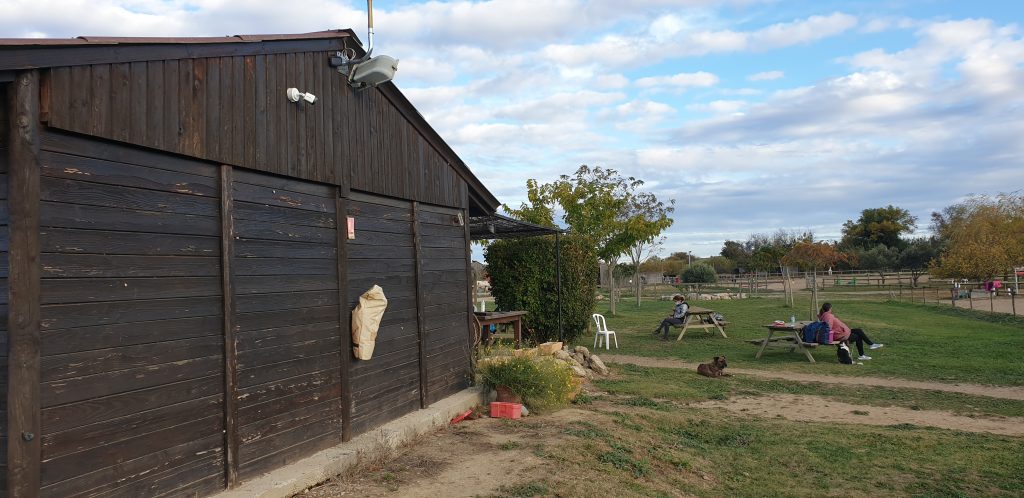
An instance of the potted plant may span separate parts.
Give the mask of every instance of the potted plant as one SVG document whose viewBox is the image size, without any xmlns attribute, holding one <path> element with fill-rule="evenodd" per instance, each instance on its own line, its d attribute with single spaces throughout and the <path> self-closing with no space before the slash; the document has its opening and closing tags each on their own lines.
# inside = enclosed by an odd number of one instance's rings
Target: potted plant
<svg viewBox="0 0 1024 498">
<path fill-rule="evenodd" d="M 550 357 L 532 357 L 528 355 L 517 356 L 511 355 L 500 355 L 483 358 L 477 365 L 477 372 L 484 386 L 495 390 L 498 394 L 497 401 L 527 404 L 531 409 L 540 412 L 566 405 L 578 387 L 568 366 Z"/>
</svg>

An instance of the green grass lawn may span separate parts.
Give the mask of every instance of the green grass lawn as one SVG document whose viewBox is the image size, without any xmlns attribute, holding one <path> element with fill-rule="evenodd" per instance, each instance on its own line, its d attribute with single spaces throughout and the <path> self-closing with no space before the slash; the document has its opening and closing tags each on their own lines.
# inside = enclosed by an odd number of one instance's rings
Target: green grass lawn
<svg viewBox="0 0 1024 498">
<path fill-rule="evenodd" d="M 562 429 L 573 441 L 544 453 L 560 471 L 560 476 L 531 484 L 542 493 L 508 493 L 501 496 L 673 496 L 681 492 L 698 496 L 923 496 L 946 497 L 983 496 L 1021 496 L 1024 490 L 1024 438 L 923 427 L 910 424 L 875 426 L 830 422 L 799 422 L 695 408 L 689 403 L 768 393 L 814 394 L 863 405 L 902 405 L 924 410 L 941 409 L 957 410 L 956 403 L 977 404 L 977 414 L 1020 415 L 1024 402 L 987 399 L 941 393 L 912 393 L 896 391 L 895 397 L 872 388 L 861 396 L 848 392 L 841 397 L 820 386 L 737 377 L 709 380 L 689 371 L 623 365 L 609 378 L 595 381 L 595 386 L 609 394 L 584 399 L 580 407 L 593 412 L 586 420 Z M 589 471 L 601 474 L 601 481 L 582 482 L 576 477 Z"/>
<path fill-rule="evenodd" d="M 1020 496 L 1024 491 L 1024 442 L 1021 438 L 935 429 L 910 425 L 868 426 L 824 422 L 802 423 L 770 418 L 723 416 L 708 410 L 617 405 L 604 399 L 593 404 L 594 417 L 564 430 L 575 440 L 551 452 L 552 464 L 569 476 L 592 471 L 593 481 L 557 477 L 543 484 L 559 496 L 673 496 L 681 492 L 699 496 L 936 496 Z"/>
<path fill-rule="evenodd" d="M 538 438 L 533 452 L 558 472 L 540 474 L 518 484 L 501 488 L 496 496 L 804 496 L 927 496 L 931 497 L 1024 496 L 1024 438 L 984 433 L 926 427 L 889 419 L 884 426 L 827 420 L 800 422 L 784 418 L 696 405 L 706 401 L 778 394 L 800 395 L 802 400 L 820 398 L 823 408 L 835 401 L 865 407 L 851 413 L 868 416 L 870 407 L 897 407 L 926 411 L 939 410 L 970 417 L 1022 417 L 1024 401 L 906 388 L 840 386 L 821 382 L 800 382 L 738 375 L 715 379 L 703 378 L 690 369 L 656 368 L 612 364 L 612 376 L 594 379 L 595 393 L 579 397 L 577 408 L 586 411 L 575 420 L 554 419 L 543 423 L 563 439 L 550 445 Z M 952 383 L 963 382 L 1010 386 L 1024 386 L 1024 318 L 924 305 L 879 301 L 879 296 L 827 294 L 837 315 L 852 327 L 861 328 L 886 347 L 869 353 L 875 358 L 858 367 L 838 364 L 833 346 L 811 350 L 818 361 L 811 365 L 801 353 L 769 348 L 761 359 L 753 359 L 758 347 L 744 341 L 765 337 L 764 324 L 793 315 L 806 320 L 809 306 L 799 300 L 795 309 L 784 306 L 781 296 L 690 303 L 721 312 L 730 323 L 727 338 L 699 330 L 688 331 L 685 340 L 662 342 L 651 332 L 672 307 L 669 301 L 645 301 L 640 308 L 625 300 L 611 317 L 605 302 L 597 305 L 617 334 L 620 348 L 612 353 L 705 362 L 714 356 L 728 356 L 730 367 L 828 375 L 889 377 Z M 592 347 L 593 336 L 582 338 L 576 343 Z"/>
<path fill-rule="evenodd" d="M 702 363 L 715 356 L 727 356 L 731 367 L 784 370 L 797 372 L 855 376 L 878 376 L 946 382 L 967 382 L 998 385 L 1024 385 L 1024 363 L 1020 359 L 1024 349 L 1024 318 L 924 305 L 866 300 L 848 297 L 828 296 L 836 315 L 853 328 L 862 328 L 874 341 L 884 343 L 886 347 L 868 353 L 874 358 L 861 366 L 848 366 L 837 363 L 834 347 L 820 347 L 811 351 L 818 363 L 810 364 L 800 352 L 789 353 L 787 349 L 767 349 L 760 359 L 753 358 L 758 347 L 744 341 L 765 337 L 765 325 L 777 319 L 786 320 L 794 314 L 800 319 L 807 319 L 808 303 L 798 299 L 796 308 L 785 307 L 781 298 L 764 298 L 695 302 L 689 304 L 713 309 L 723 314 L 730 323 L 727 329 L 728 338 L 691 329 L 681 343 L 674 340 L 680 329 L 673 329 L 673 340 L 664 343 L 651 334 L 662 318 L 672 310 L 671 302 L 645 300 L 638 310 L 634 302 L 623 301 L 618 305 L 617 316 L 610 316 L 606 302 L 599 303 L 597 312 L 606 315 L 609 328 L 617 332 L 619 347 L 614 353 L 673 358 Z M 580 338 L 576 343 L 591 347 L 594 336 Z"/>
<path fill-rule="evenodd" d="M 911 389 L 873 387 L 869 389 L 841 388 L 829 384 L 757 379 L 747 376 L 735 376 L 717 379 L 710 379 L 697 376 L 694 371 L 668 368 L 646 368 L 628 364 L 615 367 L 618 376 L 614 378 L 598 378 L 593 382 L 599 389 L 617 395 L 626 395 L 649 400 L 670 400 L 676 403 L 684 403 L 726 399 L 735 396 L 754 396 L 772 394 L 812 395 L 848 403 L 882 407 L 894 406 L 918 410 L 943 410 L 967 416 L 1024 416 L 1024 401 L 976 396 L 957 393 Z"/>
</svg>

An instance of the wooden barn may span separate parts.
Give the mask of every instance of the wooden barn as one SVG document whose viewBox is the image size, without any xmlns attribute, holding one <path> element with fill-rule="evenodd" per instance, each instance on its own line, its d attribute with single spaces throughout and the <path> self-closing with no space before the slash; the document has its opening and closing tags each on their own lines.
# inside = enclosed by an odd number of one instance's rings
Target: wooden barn
<svg viewBox="0 0 1024 498">
<path fill-rule="evenodd" d="M 351 30 L 293 35 L 174 39 L 84 37 L 65 40 L 0 40 L 0 277 L 3 281 L 0 383 L 5 390 L 0 448 L 0 487 L 11 496 L 146 496 L 210 494 L 343 441 L 467 387 L 472 313 L 468 217 L 494 214 L 498 202 L 392 83 L 356 91 L 328 60 L 343 48 L 363 51 Z M 356 360 L 351 353 L 350 314 L 361 293 L 380 284 L 389 300 L 371 360 Z M 316 104 L 286 98 L 289 87 L 316 95 Z"/>
</svg>

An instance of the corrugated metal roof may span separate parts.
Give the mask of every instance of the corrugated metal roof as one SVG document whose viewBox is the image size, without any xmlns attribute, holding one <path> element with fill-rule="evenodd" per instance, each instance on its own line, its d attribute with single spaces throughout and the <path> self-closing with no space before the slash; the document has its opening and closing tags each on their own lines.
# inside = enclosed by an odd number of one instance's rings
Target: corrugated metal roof
<svg viewBox="0 0 1024 498">
<path fill-rule="evenodd" d="M 549 227 L 514 219 L 504 215 L 495 213 L 490 215 L 480 216 L 470 216 L 469 223 L 471 240 L 487 240 L 511 238 L 519 238 L 566 233 L 561 228 Z"/>
</svg>

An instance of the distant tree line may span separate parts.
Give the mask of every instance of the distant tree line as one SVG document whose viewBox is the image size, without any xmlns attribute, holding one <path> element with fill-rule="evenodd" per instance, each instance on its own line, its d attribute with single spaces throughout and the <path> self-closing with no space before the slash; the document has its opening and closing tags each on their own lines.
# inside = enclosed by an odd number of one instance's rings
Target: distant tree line
<svg viewBox="0 0 1024 498">
<path fill-rule="evenodd" d="M 713 266 L 719 273 L 783 271 L 785 267 L 794 266 L 806 271 L 825 270 L 864 270 L 877 272 L 883 284 L 887 271 L 911 271 L 914 286 L 922 274 L 929 273 L 939 277 L 983 280 L 1007 273 L 1015 266 L 1024 266 L 1024 194 L 1015 193 L 993 196 L 972 196 L 931 215 L 932 236 L 912 237 L 919 221 L 905 209 L 890 205 L 884 207 L 864 209 L 857 220 L 849 220 L 843 224 L 841 240 L 833 242 L 815 242 L 813 233 L 780 230 L 772 234 L 753 234 L 745 241 L 725 240 L 719 256 L 700 260 Z M 667 259 L 650 262 L 669 270 L 673 263 Z"/>
</svg>

